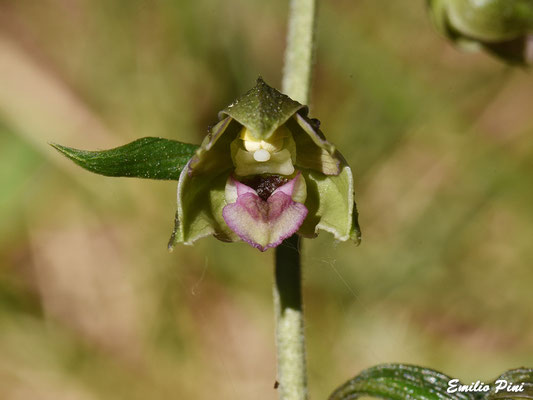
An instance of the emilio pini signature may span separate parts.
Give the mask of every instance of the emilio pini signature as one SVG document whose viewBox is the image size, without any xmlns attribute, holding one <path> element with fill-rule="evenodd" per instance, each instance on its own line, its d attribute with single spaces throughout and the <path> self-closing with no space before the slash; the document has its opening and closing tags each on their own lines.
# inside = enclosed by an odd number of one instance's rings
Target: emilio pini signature
<svg viewBox="0 0 533 400">
<path fill-rule="evenodd" d="M 494 391 L 496 394 L 500 392 L 518 393 L 524 391 L 524 383 L 515 383 L 502 379 L 497 380 L 492 384 L 487 384 L 483 382 L 479 381 L 473 382 L 469 385 L 461 384 L 459 379 L 451 379 L 448 383 L 447 393 L 466 392 L 489 392 L 494 385 Z"/>
</svg>

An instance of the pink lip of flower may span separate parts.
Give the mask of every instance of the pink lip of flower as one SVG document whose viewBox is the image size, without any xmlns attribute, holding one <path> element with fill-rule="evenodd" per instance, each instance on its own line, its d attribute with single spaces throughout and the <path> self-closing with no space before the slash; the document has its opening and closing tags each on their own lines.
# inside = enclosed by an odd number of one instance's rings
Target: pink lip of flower
<svg viewBox="0 0 533 400">
<path fill-rule="evenodd" d="M 300 174 L 278 188 L 264 201 L 255 190 L 230 176 L 228 184 L 233 192 L 231 196 L 236 197 L 235 202 L 226 205 L 222 212 L 223 217 L 228 226 L 243 240 L 261 251 L 265 251 L 269 248 L 278 246 L 282 241 L 295 233 L 300 227 L 308 214 L 308 210 L 304 205 L 293 200 L 293 195 L 301 177 Z"/>
</svg>

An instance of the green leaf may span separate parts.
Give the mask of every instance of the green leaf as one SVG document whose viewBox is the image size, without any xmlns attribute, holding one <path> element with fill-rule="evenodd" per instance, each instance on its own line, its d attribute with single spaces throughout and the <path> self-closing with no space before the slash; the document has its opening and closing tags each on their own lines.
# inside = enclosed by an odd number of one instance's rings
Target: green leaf
<svg viewBox="0 0 533 400">
<path fill-rule="evenodd" d="M 88 151 L 71 148 L 56 144 L 50 144 L 57 150 L 80 166 L 90 171 L 101 175 L 117 177 L 133 177 L 164 180 L 178 180 L 182 169 L 194 154 L 198 146 L 167 139 L 150 137 L 146 137 L 134 141 L 128 144 L 113 149 L 100 151 Z"/>
<path fill-rule="evenodd" d="M 461 400 L 474 400 L 479 398 L 471 393 L 455 393 L 451 394 L 447 392 L 448 383 L 452 378 L 434 370 L 415 366 L 400 364 L 384 364 L 366 370 L 341 386 L 330 396 L 329 400 L 352 400 L 362 396 L 376 397 L 388 400 Z"/>
<path fill-rule="evenodd" d="M 251 89 L 245 94 L 219 113 L 219 118 L 222 119 L 224 115 L 228 115 L 245 127 L 249 129 L 252 135 L 257 139 L 266 139 L 270 137 L 274 131 L 286 122 L 293 115 L 300 110 L 306 114 L 307 112 L 307 107 L 291 99 L 286 95 L 271 87 L 267 84 L 259 76 L 256 86 Z"/>
<path fill-rule="evenodd" d="M 487 396 L 487 400 L 508 399 L 533 399 L 533 369 L 519 368 L 520 369 L 509 370 L 498 377 L 491 385 L 491 390 Z M 502 386 L 505 382 L 509 385 L 520 385 L 523 384 L 523 390 L 519 392 L 512 392 L 513 386 L 500 387 L 500 390 L 497 392 L 499 381 L 506 381 L 501 383 Z"/>
</svg>

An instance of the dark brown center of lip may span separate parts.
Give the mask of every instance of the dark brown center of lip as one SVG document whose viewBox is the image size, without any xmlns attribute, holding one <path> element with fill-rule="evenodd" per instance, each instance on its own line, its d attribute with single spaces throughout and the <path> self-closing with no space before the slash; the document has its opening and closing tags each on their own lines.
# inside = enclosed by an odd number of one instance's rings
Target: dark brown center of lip
<svg viewBox="0 0 533 400">
<path fill-rule="evenodd" d="M 288 182 L 288 179 L 283 177 L 279 175 L 268 175 L 266 176 L 258 175 L 247 179 L 242 182 L 256 191 L 260 198 L 266 201 L 277 188 L 283 185 Z"/>
</svg>

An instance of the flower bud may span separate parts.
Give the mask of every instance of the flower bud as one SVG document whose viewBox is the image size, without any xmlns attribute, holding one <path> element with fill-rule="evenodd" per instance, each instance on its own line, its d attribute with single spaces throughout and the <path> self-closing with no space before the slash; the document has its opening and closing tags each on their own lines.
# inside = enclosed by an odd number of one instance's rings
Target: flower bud
<svg viewBox="0 0 533 400">
<path fill-rule="evenodd" d="M 520 64 L 524 65 L 533 63 L 533 0 L 428 0 L 429 9 L 432 20 L 438 31 L 452 41 L 461 48 L 468 50 L 483 49 L 511 64 Z"/>
</svg>

